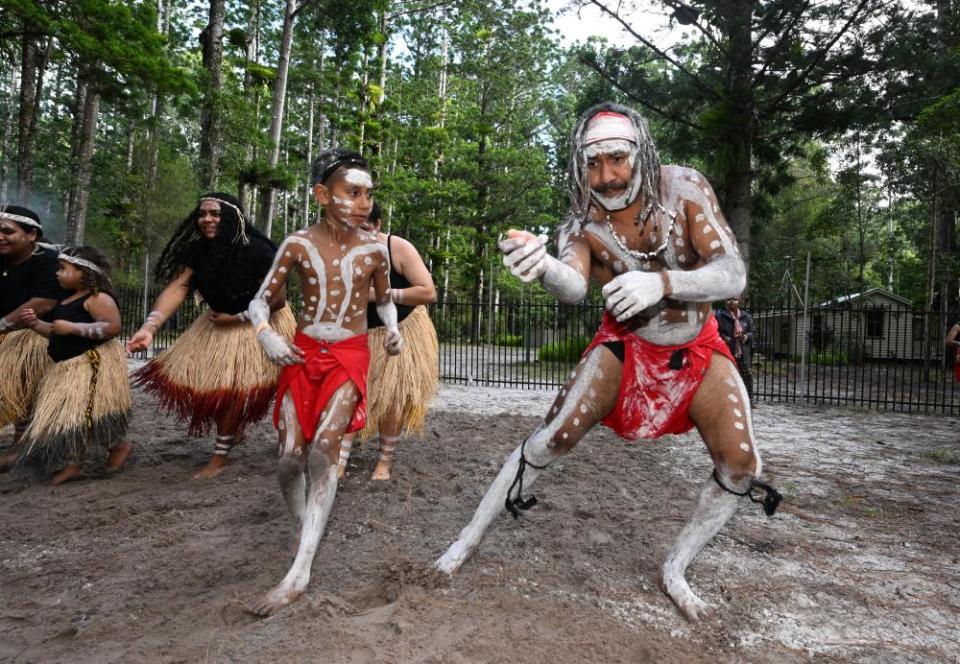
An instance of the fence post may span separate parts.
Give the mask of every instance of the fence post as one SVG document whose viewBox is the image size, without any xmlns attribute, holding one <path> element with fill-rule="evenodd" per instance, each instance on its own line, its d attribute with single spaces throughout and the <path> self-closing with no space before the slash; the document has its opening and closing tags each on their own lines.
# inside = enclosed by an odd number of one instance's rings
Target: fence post
<svg viewBox="0 0 960 664">
<path fill-rule="evenodd" d="M 807 365 L 809 357 L 808 349 L 809 345 L 809 289 L 811 262 L 811 254 L 808 252 L 806 264 L 803 303 L 803 327 L 801 335 L 801 356 L 800 379 L 797 390 L 801 390 L 805 401 L 809 399 L 809 392 L 807 384 Z"/>
</svg>

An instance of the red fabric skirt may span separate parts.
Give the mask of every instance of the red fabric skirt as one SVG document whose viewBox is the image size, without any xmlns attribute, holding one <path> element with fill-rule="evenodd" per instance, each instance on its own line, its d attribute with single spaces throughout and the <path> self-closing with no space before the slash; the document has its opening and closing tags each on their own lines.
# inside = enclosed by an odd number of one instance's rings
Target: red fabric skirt
<svg viewBox="0 0 960 664">
<path fill-rule="evenodd" d="M 651 439 L 667 434 L 679 434 L 690 430 L 694 425 L 689 416 L 690 405 L 710 365 L 714 351 L 734 361 L 732 355 L 718 333 L 718 326 L 714 316 L 708 317 L 699 335 L 689 343 L 675 346 L 660 346 L 644 340 L 605 311 L 601 326 L 585 353 L 606 342 L 624 342 L 624 362 L 616 407 L 601 422 L 620 436 L 628 440 Z M 670 367 L 671 359 L 678 350 L 682 365 L 678 370 Z"/>
<path fill-rule="evenodd" d="M 304 363 L 285 367 L 280 374 L 273 420 L 278 425 L 283 396 L 287 392 L 291 393 L 299 423 L 305 439 L 309 442 L 313 440 L 320 415 L 334 393 L 348 380 L 353 382 L 361 394 L 346 433 L 362 429 L 366 421 L 366 383 L 370 360 L 366 334 L 358 335 L 333 343 L 316 340 L 298 331 L 292 342 L 304 352 Z"/>
</svg>

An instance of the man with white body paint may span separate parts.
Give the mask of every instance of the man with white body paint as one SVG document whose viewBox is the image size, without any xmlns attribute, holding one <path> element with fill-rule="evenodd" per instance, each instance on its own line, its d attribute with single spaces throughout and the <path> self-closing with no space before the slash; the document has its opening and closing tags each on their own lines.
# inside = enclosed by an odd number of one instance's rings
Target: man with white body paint
<svg viewBox="0 0 960 664">
<path fill-rule="evenodd" d="M 543 237 L 512 230 L 500 244 L 506 266 L 525 283 L 539 278 L 545 289 L 566 304 L 584 299 L 591 276 L 602 286 L 606 309 L 601 327 L 538 429 L 509 456 L 470 522 L 436 564 L 441 571 L 453 574 L 477 547 L 487 527 L 504 506 L 514 514 L 533 505 L 521 495 L 545 467 L 571 449 L 599 421 L 630 441 L 699 428 L 716 468 L 700 487 L 693 514 L 671 549 L 660 573 L 659 585 L 688 620 L 703 618 L 709 607 L 688 586 L 684 573 L 692 560 L 734 514 L 742 497 L 765 489 L 764 508 L 772 514 L 780 497 L 773 489 L 757 481 L 762 466 L 754 440 L 748 396 L 728 350 L 718 334 L 710 303 L 742 292 L 746 274 L 735 239 L 705 178 L 692 168 L 661 166 L 644 118 L 619 104 L 605 103 L 587 110 L 574 129 L 570 173 L 572 212 L 558 233 L 559 259 L 547 254 Z"/>
<path fill-rule="evenodd" d="M 320 222 L 288 237 L 280 247 L 273 265 L 248 311 L 261 345 L 271 361 L 284 367 L 279 382 L 274 419 L 279 435 L 279 482 L 299 533 L 296 558 L 281 583 L 249 607 L 256 615 L 268 615 L 301 597 L 309 581 L 312 563 L 335 497 L 340 439 L 344 433 L 360 430 L 365 422 L 366 379 L 369 362 L 366 309 L 371 283 L 375 292 L 377 311 L 385 325 L 384 349 L 392 356 L 400 352 L 402 341 L 389 288 L 389 261 L 386 247 L 374 235 L 360 229 L 373 207 L 373 185 L 367 165 L 360 155 L 335 148 L 322 152 L 313 164 L 311 179 L 316 200 L 325 208 Z M 293 345 L 269 327 L 269 304 L 282 290 L 291 271 L 298 273 L 304 303 Z"/>
</svg>

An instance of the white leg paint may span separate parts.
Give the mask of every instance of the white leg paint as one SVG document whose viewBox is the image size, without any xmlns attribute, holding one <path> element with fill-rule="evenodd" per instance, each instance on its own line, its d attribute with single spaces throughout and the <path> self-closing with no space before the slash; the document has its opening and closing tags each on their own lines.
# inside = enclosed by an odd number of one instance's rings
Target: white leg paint
<svg viewBox="0 0 960 664">
<path fill-rule="evenodd" d="M 516 476 L 522 447 L 517 447 L 507 458 L 501 470 L 486 493 L 469 524 L 461 532 L 459 537 L 435 563 L 436 568 L 448 574 L 456 572 L 474 551 L 493 519 L 503 510 L 508 491 Z M 528 441 L 524 452 L 528 461 L 540 466 L 548 464 L 559 456 L 547 446 L 550 439 L 541 427 Z M 527 465 L 523 477 L 525 491 L 530 486 L 542 471 Z"/>
<path fill-rule="evenodd" d="M 335 432 L 326 428 L 344 406 L 353 406 L 350 397 L 353 387 L 336 391 L 322 415 L 312 444 L 309 449 L 307 463 L 309 479 L 299 541 L 295 559 L 284 579 L 275 587 L 250 607 L 252 613 L 263 616 L 269 615 L 300 598 L 309 583 L 312 564 L 335 498 L 337 486 L 337 463 L 330 458 L 331 451 L 343 428 Z"/>
<path fill-rule="evenodd" d="M 323 449 L 315 448 L 310 453 L 310 482 L 300 539 L 296 557 L 288 572 L 280 584 L 270 591 L 252 607 L 253 614 L 268 615 L 300 598 L 309 583 L 312 564 L 335 498 L 337 485 L 336 465 L 329 462 Z"/>
<path fill-rule="evenodd" d="M 288 393 L 283 396 L 281 408 L 284 436 L 280 453 L 280 459 L 278 465 L 278 477 L 282 493 L 286 501 L 291 514 L 294 518 L 295 526 L 299 528 L 302 523 L 305 509 L 306 491 L 306 481 L 304 473 L 305 462 L 295 444 L 295 433 L 299 428 L 292 399 Z"/>
<path fill-rule="evenodd" d="M 349 459 L 353 442 L 354 434 L 344 434 L 340 442 L 340 446 L 338 464 L 338 478 L 343 478 Z"/>
<path fill-rule="evenodd" d="M 660 587 L 674 602 L 678 608 L 688 620 L 695 621 L 705 616 L 709 610 L 709 606 L 692 591 L 685 578 L 686 569 L 706 543 L 710 541 L 736 512 L 741 498 L 724 491 L 711 476 L 702 486 L 693 513 L 674 544 L 663 566 L 660 581 Z"/>
<path fill-rule="evenodd" d="M 448 574 L 456 572 L 474 551 L 493 519 L 503 510 L 508 491 L 516 476 L 523 444 L 508 456 L 501 470 L 486 493 L 469 524 L 462 530 L 459 537 L 434 564 L 436 568 Z M 554 418 L 540 425 L 527 441 L 524 453 L 529 462 L 538 466 L 546 466 L 562 455 L 553 446 L 552 441 L 563 425 L 574 417 L 582 398 L 589 393 L 592 384 L 600 375 L 599 370 L 601 349 L 596 349 L 574 371 L 572 382 L 567 384 L 560 394 L 565 397 L 559 412 Z M 523 480 L 525 491 L 530 487 L 542 471 L 528 464 L 525 469 Z"/>
</svg>

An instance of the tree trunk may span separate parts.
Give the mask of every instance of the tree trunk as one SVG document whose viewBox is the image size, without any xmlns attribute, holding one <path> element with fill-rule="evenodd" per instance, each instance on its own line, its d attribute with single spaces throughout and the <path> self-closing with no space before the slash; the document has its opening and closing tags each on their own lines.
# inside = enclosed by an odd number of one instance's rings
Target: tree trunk
<svg viewBox="0 0 960 664">
<path fill-rule="evenodd" d="M 249 99 L 254 86 L 254 82 L 249 65 L 257 62 L 259 53 L 259 27 L 260 5 L 259 0 L 249 0 L 248 5 L 247 30 L 246 38 L 245 69 L 243 86 L 245 98 Z M 248 217 L 252 218 L 254 214 L 253 188 L 241 179 L 238 185 L 238 197 Z M 253 145 L 247 144 L 244 150 L 246 164 L 251 164 L 255 158 Z M 259 118 L 258 111 L 255 117 Z"/>
<path fill-rule="evenodd" d="M 311 81 L 309 89 L 308 114 L 307 141 L 307 152 L 306 156 L 307 172 L 307 183 L 304 188 L 303 209 L 302 227 L 305 228 L 310 224 L 310 208 L 311 188 L 310 183 L 313 155 L 313 140 L 315 109 L 315 82 Z"/>
<path fill-rule="evenodd" d="M 10 157 L 13 150 L 11 145 L 14 132 L 14 118 L 15 114 L 13 104 L 8 104 L 4 110 L 2 134 L 0 134 L 0 200 L 9 200 L 8 192 L 9 184 L 9 166 L 14 160 Z M 17 94 L 15 70 L 11 69 L 9 81 L 9 88 L 8 99 L 13 99 Z"/>
<path fill-rule="evenodd" d="M 208 190 L 215 187 L 218 180 L 219 162 L 222 146 L 222 117 L 220 100 L 222 88 L 223 32 L 225 9 L 225 0 L 210 0 L 209 9 L 209 22 L 200 35 L 203 65 L 207 73 L 207 88 L 201 114 L 200 158 L 201 164 L 201 187 Z"/>
<path fill-rule="evenodd" d="M 271 149 L 268 166 L 271 172 L 276 168 L 279 162 L 280 145 L 285 104 L 289 61 L 292 46 L 296 4 L 296 0 L 287 0 L 284 15 L 284 19 L 271 107 L 271 121 L 269 133 Z M 275 190 L 268 182 L 261 188 L 262 198 L 260 213 L 260 224 L 268 238 L 271 234 L 274 211 Z"/>
<path fill-rule="evenodd" d="M 23 205 L 29 205 L 32 187 L 33 155 L 33 145 L 42 96 L 43 76 L 50 50 L 50 39 L 44 47 L 32 31 L 32 26 L 27 24 L 21 46 L 21 76 L 19 102 L 17 162 L 18 166 L 17 179 L 17 198 Z"/>
<path fill-rule="evenodd" d="M 752 148 L 756 128 L 755 124 L 756 109 L 752 91 L 751 24 L 755 0 L 731 0 L 724 8 L 724 25 L 730 57 L 730 74 L 727 100 L 732 110 L 728 127 L 727 145 L 732 152 L 732 160 L 728 171 L 724 174 L 722 187 L 726 216 L 737 238 L 743 260 L 749 271 L 752 216 Z"/>
<path fill-rule="evenodd" d="M 127 124 L 127 144 L 125 164 L 128 173 L 132 172 L 134 161 L 135 137 L 136 126 L 134 118 L 130 117 Z"/>
<path fill-rule="evenodd" d="M 386 14 L 392 4 L 388 2 L 387 8 L 380 13 L 380 32 L 383 36 L 382 41 L 378 48 L 379 76 L 379 89 L 378 98 L 376 102 L 379 131 L 374 151 L 375 156 L 381 157 L 382 155 L 384 137 L 383 110 L 383 104 L 385 97 L 387 70 L 387 46 L 388 38 Z M 378 173 L 378 180 L 382 179 L 382 169 L 383 160 L 380 159 L 381 173 Z"/>
<path fill-rule="evenodd" d="M 937 233 L 938 251 L 941 257 L 942 273 L 942 287 L 943 309 L 955 312 L 960 304 L 960 292 L 958 292 L 958 280 L 955 268 L 957 263 L 956 224 L 957 211 L 954 198 L 940 195 L 941 187 L 937 186 L 935 195 L 939 203 L 939 212 L 937 216 Z M 956 49 L 958 40 L 955 26 L 956 14 L 960 9 L 952 9 L 950 0 L 937 0 L 937 20 L 941 41 L 952 49 Z"/>
<path fill-rule="evenodd" d="M 73 120 L 70 135 L 71 152 L 70 156 L 71 182 L 73 182 L 73 176 L 76 170 L 76 166 L 79 162 L 80 139 L 83 122 L 82 122 L 86 98 L 88 91 L 88 83 L 79 71 L 77 75 L 72 110 Z M 64 203 L 64 218 L 69 218 L 73 202 L 74 190 L 73 186 L 69 186 L 65 192 Z"/>
<path fill-rule="evenodd" d="M 97 120 L 100 95 L 95 86 L 87 84 L 81 115 L 75 119 L 75 123 L 79 123 L 79 143 L 76 151 L 77 161 L 72 165 L 70 207 L 67 218 L 66 243 L 74 245 L 82 244 L 84 240 L 87 208 L 92 170 L 92 159 L 95 147 Z"/>
</svg>

